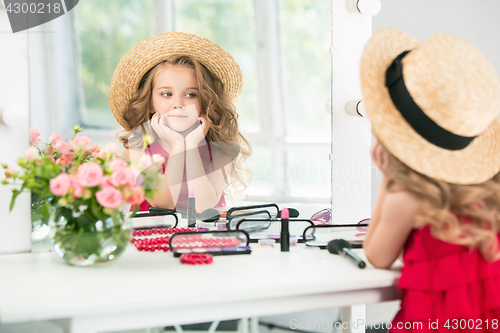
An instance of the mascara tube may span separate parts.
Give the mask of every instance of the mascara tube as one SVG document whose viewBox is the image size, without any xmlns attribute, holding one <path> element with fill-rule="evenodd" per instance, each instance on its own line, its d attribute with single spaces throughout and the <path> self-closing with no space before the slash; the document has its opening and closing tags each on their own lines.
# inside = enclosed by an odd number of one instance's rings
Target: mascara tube
<svg viewBox="0 0 500 333">
<path fill-rule="evenodd" d="M 188 198 L 187 217 L 188 227 L 196 227 L 196 210 L 195 201 L 194 190 L 195 189 L 191 188 L 188 191 Z"/>
<path fill-rule="evenodd" d="M 287 208 L 283 208 L 281 212 L 281 231 L 280 238 L 281 252 L 289 252 L 290 243 L 289 224 L 289 211 Z"/>
</svg>

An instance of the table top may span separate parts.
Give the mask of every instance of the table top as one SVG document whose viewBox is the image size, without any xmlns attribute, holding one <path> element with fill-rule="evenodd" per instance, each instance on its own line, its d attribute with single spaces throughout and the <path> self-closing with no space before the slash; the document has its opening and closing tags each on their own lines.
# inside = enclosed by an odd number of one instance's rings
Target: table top
<svg viewBox="0 0 500 333">
<path fill-rule="evenodd" d="M 321 250 L 317 256 L 306 258 L 304 244 L 299 244 L 288 252 L 280 252 L 278 245 L 271 256 L 245 255 L 215 256 L 212 265 L 183 265 L 169 252 L 139 252 L 130 244 L 121 257 L 106 267 L 75 267 L 67 265 L 54 252 L 0 255 L 0 322 L 18 322 L 32 320 L 40 320 L 109 314 L 120 312 L 144 311 L 160 308 L 164 309 L 263 300 L 283 297 L 332 294 L 363 290 L 376 290 L 390 287 L 395 289 L 400 275 L 400 266 L 387 270 L 376 269 L 368 264 L 367 269 L 360 269 L 348 260 Z M 363 258 L 363 250 L 354 250 Z"/>
</svg>

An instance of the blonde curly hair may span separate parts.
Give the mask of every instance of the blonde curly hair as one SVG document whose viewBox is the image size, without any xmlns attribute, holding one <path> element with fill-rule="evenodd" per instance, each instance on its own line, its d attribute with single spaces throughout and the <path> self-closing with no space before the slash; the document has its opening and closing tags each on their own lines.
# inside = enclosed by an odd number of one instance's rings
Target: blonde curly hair
<svg viewBox="0 0 500 333">
<path fill-rule="evenodd" d="M 390 160 L 390 169 L 387 176 L 388 180 L 387 188 L 390 192 L 405 190 L 414 194 L 421 202 L 419 215 L 417 215 L 415 227 L 420 228 L 426 225 L 430 225 L 431 231 L 436 238 L 449 243 L 467 246 L 471 250 L 478 248 L 486 260 L 493 262 L 500 259 L 498 235 L 500 228 L 500 173 L 484 183 L 473 185 L 459 185 L 436 180 L 419 173 L 415 171 L 403 163 L 383 147 L 388 153 Z"/>
<path fill-rule="evenodd" d="M 242 194 L 247 187 L 250 176 L 250 172 L 242 165 L 249 157 L 252 151 L 250 143 L 243 137 L 238 127 L 238 116 L 231 96 L 225 94 L 221 80 L 195 58 L 187 55 L 174 55 L 149 70 L 142 78 L 137 91 L 131 99 L 128 108 L 123 114 L 123 118 L 128 125 L 123 131 L 119 131 L 116 136 L 122 143 L 125 148 L 142 146 L 143 137 L 133 135 L 135 130 L 141 127 L 142 134 L 147 134 L 144 125 L 148 127 L 149 121 L 154 115 L 149 111 L 154 109 L 153 104 L 152 93 L 155 79 L 162 70 L 169 65 L 182 65 L 194 70 L 199 88 L 201 107 L 200 114 L 209 118 L 211 122 L 210 127 L 206 136 L 206 141 L 213 143 L 212 147 L 217 147 L 222 153 L 235 158 L 230 166 L 229 181 L 224 191 L 226 195 L 233 197 L 238 194 Z M 217 143 L 231 143 L 234 145 L 226 145 Z M 235 151 L 234 146 L 240 147 Z M 149 133 L 155 133 L 152 129 Z"/>
</svg>

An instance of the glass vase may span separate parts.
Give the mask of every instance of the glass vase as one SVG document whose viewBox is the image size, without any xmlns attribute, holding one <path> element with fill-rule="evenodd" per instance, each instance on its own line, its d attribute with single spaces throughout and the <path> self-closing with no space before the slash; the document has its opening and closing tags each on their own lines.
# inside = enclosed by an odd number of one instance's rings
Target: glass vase
<svg viewBox="0 0 500 333">
<path fill-rule="evenodd" d="M 66 263 L 76 266 L 102 266 L 110 263 L 116 260 L 124 251 L 129 241 L 132 228 L 129 219 L 120 214 L 101 220 L 96 221 L 84 213 L 62 214 L 55 213 L 50 225 L 55 231 L 53 238 L 53 249 Z"/>
</svg>

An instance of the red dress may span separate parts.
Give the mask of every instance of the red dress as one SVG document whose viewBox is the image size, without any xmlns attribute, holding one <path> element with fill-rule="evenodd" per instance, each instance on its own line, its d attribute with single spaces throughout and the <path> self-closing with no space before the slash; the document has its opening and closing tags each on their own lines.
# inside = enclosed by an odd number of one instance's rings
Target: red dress
<svg viewBox="0 0 500 333">
<path fill-rule="evenodd" d="M 456 331 L 465 332 L 500 332 L 500 261 L 492 263 L 487 262 L 478 250 L 469 251 L 467 247 L 448 243 L 434 238 L 431 234 L 429 224 L 421 229 L 413 230 L 405 246 L 404 255 L 404 265 L 398 286 L 403 292 L 401 308 L 392 322 L 392 326 L 389 332 L 452 332 Z"/>
<path fill-rule="evenodd" d="M 184 169 L 183 180 L 179 197 L 175 208 L 180 211 L 187 211 L 187 206 L 188 190 L 185 170 Z M 159 154 L 165 158 L 165 164 L 163 167 L 163 172 L 165 172 L 165 166 L 169 158 L 169 154 L 157 142 L 153 142 L 151 145 L 146 148 L 146 153 L 150 155 Z M 201 145 L 198 147 L 200 154 L 204 169 L 207 169 L 207 167 L 212 161 L 212 156 L 211 152 L 210 145 Z M 152 207 L 145 199 L 140 205 L 138 211 L 149 211 L 149 208 Z M 224 207 L 226 203 L 225 204 L 225 199 L 223 194 L 215 207 Z M 129 210 L 133 211 L 135 206 L 134 206 Z"/>
</svg>

